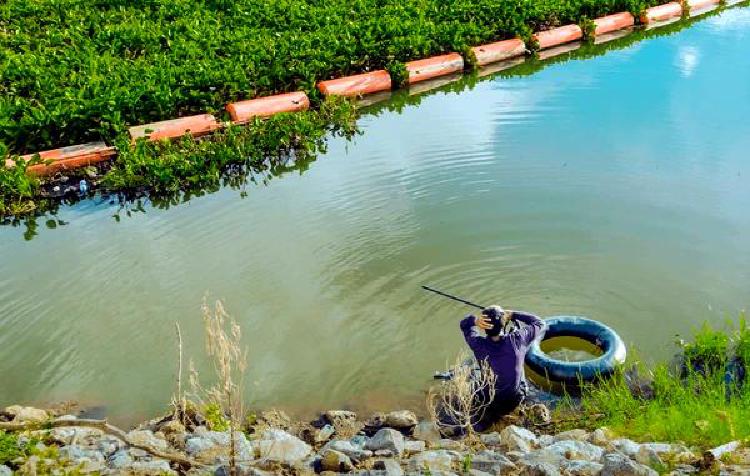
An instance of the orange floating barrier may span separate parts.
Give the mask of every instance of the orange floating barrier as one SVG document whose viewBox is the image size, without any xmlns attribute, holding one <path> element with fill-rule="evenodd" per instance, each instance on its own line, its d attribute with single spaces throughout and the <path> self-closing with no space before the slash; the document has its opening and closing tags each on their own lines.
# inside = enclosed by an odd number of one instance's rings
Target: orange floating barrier
<svg viewBox="0 0 750 476">
<path fill-rule="evenodd" d="M 631 27 L 635 25 L 635 18 L 630 12 L 622 12 L 598 18 L 594 20 L 595 28 L 594 36 L 596 36 Z"/>
<path fill-rule="evenodd" d="M 409 73 L 408 83 L 412 84 L 429 79 L 454 73 L 463 71 L 464 67 L 464 62 L 462 56 L 457 53 L 451 53 L 421 60 L 411 61 L 406 63 L 406 67 Z"/>
<path fill-rule="evenodd" d="M 680 3 L 676 2 L 671 2 L 669 3 L 657 6 L 646 9 L 641 15 L 641 21 L 643 24 L 647 24 L 655 22 L 664 21 L 672 18 L 682 16 L 682 7 Z"/>
<path fill-rule="evenodd" d="M 524 42 L 519 39 L 511 39 L 471 48 L 474 54 L 478 65 L 482 66 L 519 56 L 524 55 L 526 50 Z"/>
<path fill-rule="evenodd" d="M 392 90 L 392 86 L 390 74 L 384 70 L 379 70 L 373 72 L 350 76 L 340 78 L 331 80 L 322 81 L 318 83 L 318 88 L 321 93 L 325 95 L 354 96 L 362 95 L 376 92 Z"/>
<path fill-rule="evenodd" d="M 308 109 L 310 104 L 309 100 L 305 92 L 300 91 L 243 101 L 228 104 L 226 108 L 233 122 L 238 123 L 245 123 L 256 117 L 267 117 L 282 112 L 294 112 Z"/>
<path fill-rule="evenodd" d="M 110 159 L 117 154 L 115 147 L 108 146 L 103 142 L 92 142 L 90 143 L 64 147 L 56 149 L 44 151 L 38 153 L 41 159 L 47 161 L 52 161 L 48 164 L 39 164 L 30 166 L 26 169 L 30 174 L 41 176 L 51 175 L 60 171 L 74 169 L 96 164 Z M 20 157 L 26 161 L 30 160 L 37 154 L 28 154 Z M 11 167 L 16 163 L 12 160 L 8 159 L 5 163 L 6 167 Z"/>
<path fill-rule="evenodd" d="M 561 27 L 535 33 L 533 36 L 539 44 L 539 48 L 542 49 L 567 43 L 579 40 L 583 37 L 583 32 L 579 25 L 566 25 Z"/>
<path fill-rule="evenodd" d="M 687 0 L 687 4 L 691 11 L 696 10 L 701 10 L 718 4 L 721 0 Z"/>
<path fill-rule="evenodd" d="M 213 115 L 207 114 L 200 114 L 202 115 L 191 116 L 170 120 L 162 121 L 144 125 L 134 126 L 129 129 L 130 134 L 133 141 L 142 137 L 146 137 L 151 141 L 166 139 L 177 138 L 189 133 L 195 137 L 207 134 L 222 127 Z"/>
</svg>

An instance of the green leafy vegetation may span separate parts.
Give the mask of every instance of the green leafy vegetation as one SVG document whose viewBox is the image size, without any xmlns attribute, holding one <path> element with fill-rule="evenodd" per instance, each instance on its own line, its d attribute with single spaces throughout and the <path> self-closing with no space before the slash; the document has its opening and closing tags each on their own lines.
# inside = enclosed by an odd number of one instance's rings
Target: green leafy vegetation
<svg viewBox="0 0 750 476">
<path fill-rule="evenodd" d="M 705 326 L 697 332 L 693 342 L 683 347 L 683 357 L 687 370 L 676 369 L 664 362 L 646 373 L 642 365 L 634 364 L 628 369 L 619 369 L 613 378 L 598 384 L 588 385 L 583 388 L 579 407 L 567 401 L 558 411 L 563 419 L 570 415 L 584 415 L 570 419 L 566 426 L 608 427 L 617 434 L 642 441 L 681 441 L 687 444 L 708 448 L 734 440 L 750 438 L 750 385 L 741 378 L 742 372 L 725 365 L 730 351 L 746 363 L 749 338 L 747 328 L 742 318 L 737 332 L 721 332 Z M 643 381 L 635 375 L 649 375 Z M 727 370 L 733 378 L 727 379 Z"/>
<path fill-rule="evenodd" d="M 34 200 L 39 188 L 39 181 L 27 173 L 28 167 L 35 164 L 41 163 L 41 159 L 37 157 L 29 161 L 20 160 L 16 157 L 15 163 L 12 167 L 3 166 L 1 156 L 0 157 L 0 217 L 6 215 L 20 215 L 33 211 L 36 207 Z"/>
<path fill-rule="evenodd" d="M 147 188 L 157 194 L 167 194 L 184 190 L 209 190 L 218 188 L 223 178 L 242 172 L 242 166 L 269 162 L 273 164 L 282 162 L 292 153 L 296 159 L 304 160 L 324 151 L 326 146 L 325 137 L 330 133 L 350 136 L 356 132 L 354 105 L 341 98 L 330 98 L 323 102 L 319 110 L 279 114 L 266 120 L 258 119 L 245 126 L 232 126 L 218 132 L 206 139 L 197 139 L 188 135 L 177 141 L 148 142 L 140 139 L 132 148 L 125 137 L 118 141 L 119 154 L 112 167 L 103 179 L 103 186 L 114 190 Z"/>
<path fill-rule="evenodd" d="M 517 36 L 527 38 L 532 31 L 624 10 L 636 13 L 660 0 L 537 0 L 526 2 L 483 0 L 423 0 L 412 2 L 389 0 L 333 0 L 326 2 L 291 0 L 273 2 L 212 0 L 200 3 L 189 0 L 37 0 L 10 0 L 0 3 L 0 139 L 16 154 L 99 139 L 112 140 L 129 126 L 196 113 L 222 111 L 226 102 L 279 92 L 302 89 L 312 93 L 318 80 L 385 67 L 394 60 L 402 62 L 448 51 L 463 51 L 466 46 Z"/>
<path fill-rule="evenodd" d="M 19 444 L 17 435 L 0 431 L 0 465 L 6 464 L 25 454 Z"/>
</svg>

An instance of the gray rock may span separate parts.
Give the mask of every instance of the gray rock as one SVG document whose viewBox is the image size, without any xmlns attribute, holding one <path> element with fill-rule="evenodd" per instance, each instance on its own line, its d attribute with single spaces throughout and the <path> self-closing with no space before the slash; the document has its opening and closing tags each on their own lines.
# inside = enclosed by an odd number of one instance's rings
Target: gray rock
<svg viewBox="0 0 750 476">
<path fill-rule="evenodd" d="M 603 465 L 597 462 L 589 461 L 576 460 L 572 461 L 567 461 L 563 463 L 562 468 L 569 476 L 598 476 L 603 468 Z"/>
<path fill-rule="evenodd" d="M 597 462 L 601 459 L 604 453 L 603 449 L 586 441 L 574 440 L 558 441 L 539 451 L 546 451 L 558 454 L 564 459 L 573 460 L 583 460 Z"/>
<path fill-rule="evenodd" d="M 610 439 L 610 432 L 605 428 L 599 428 L 592 432 L 589 436 L 589 442 L 598 446 L 606 447 L 609 443 Z"/>
<path fill-rule="evenodd" d="M 638 452 L 640 448 L 639 444 L 631 440 L 627 439 L 616 439 L 611 441 L 612 447 L 617 451 L 629 457 L 630 458 L 634 458 Z"/>
<path fill-rule="evenodd" d="M 609 453 L 604 455 L 602 461 L 603 465 L 600 476 L 658 476 L 657 472 L 647 466 L 637 463 L 626 456 L 618 453 Z"/>
<path fill-rule="evenodd" d="M 154 476 L 177 475 L 177 473 L 171 469 L 167 461 L 158 459 L 160 460 L 141 461 L 137 461 L 131 464 L 128 469 L 130 474 L 141 476 Z"/>
<path fill-rule="evenodd" d="M 301 460 L 308 456 L 312 450 L 311 447 L 298 438 L 281 430 L 275 429 L 271 429 L 265 431 L 258 443 L 261 457 L 267 460 L 291 464 Z"/>
<path fill-rule="evenodd" d="M 554 436 L 554 441 L 574 440 L 581 441 L 587 441 L 589 437 L 589 433 L 587 431 L 580 429 L 574 429 L 559 433 Z"/>
<path fill-rule="evenodd" d="M 437 426 L 434 422 L 428 421 L 421 421 L 416 426 L 413 431 L 413 437 L 416 439 L 431 443 L 431 442 L 435 442 L 441 439 L 441 435 Z"/>
<path fill-rule="evenodd" d="M 185 451 L 190 455 L 201 461 L 213 463 L 217 463 L 221 462 L 223 457 L 228 457 L 230 449 L 230 437 L 229 432 L 208 431 L 204 428 L 194 433 L 194 436 L 188 438 L 185 442 Z M 244 433 L 237 431 L 234 433 L 238 461 L 246 461 L 254 459 L 255 453 L 252 445 L 247 439 Z"/>
<path fill-rule="evenodd" d="M 408 454 L 413 454 L 425 451 L 426 445 L 424 441 L 416 440 L 406 440 L 404 443 L 404 451 Z"/>
<path fill-rule="evenodd" d="M 131 465 L 134 460 L 126 450 L 119 450 L 109 457 L 108 461 L 108 465 L 112 468 L 117 469 L 122 469 Z"/>
<path fill-rule="evenodd" d="M 488 446 L 499 446 L 501 443 L 500 433 L 496 432 L 490 432 L 492 433 L 480 434 L 479 436 L 482 443 Z"/>
<path fill-rule="evenodd" d="M 12 476 L 12 472 L 10 468 L 4 465 L 0 465 L 0 476 Z"/>
<path fill-rule="evenodd" d="M 455 451 L 465 451 L 466 447 L 465 443 L 461 441 L 444 438 L 433 445 L 439 449 L 443 449 Z"/>
<path fill-rule="evenodd" d="M 60 460 L 66 460 L 72 462 L 76 462 L 88 456 L 88 452 L 78 445 L 74 444 L 72 445 L 64 446 L 59 448 L 58 452 Z"/>
<path fill-rule="evenodd" d="M 517 466 L 505 456 L 501 454 L 486 450 L 478 453 L 471 459 L 471 465 L 472 469 L 490 473 L 496 475 L 507 475 L 517 473 Z"/>
<path fill-rule="evenodd" d="M 325 445 L 322 450 L 331 449 L 343 453 L 355 462 L 360 462 L 372 456 L 373 452 L 368 450 L 364 450 L 362 446 L 356 445 L 352 442 L 347 440 L 332 440 Z"/>
<path fill-rule="evenodd" d="M 500 432 L 501 442 L 507 449 L 513 451 L 515 450 L 524 452 L 528 452 L 537 445 L 537 437 L 530 430 L 513 425 L 509 425 Z"/>
<path fill-rule="evenodd" d="M 62 415 L 56 418 L 57 421 L 72 421 L 77 420 L 77 417 L 75 415 L 65 414 L 67 415 Z"/>
<path fill-rule="evenodd" d="M 537 442 L 538 446 L 543 448 L 552 444 L 555 442 L 554 436 L 550 435 L 541 435 L 537 438 Z"/>
<path fill-rule="evenodd" d="M 389 450 L 380 450 L 374 451 L 374 456 L 378 457 L 391 458 L 395 456 L 395 454 L 392 450 L 388 449 Z"/>
<path fill-rule="evenodd" d="M 128 443 L 138 445 L 145 446 L 162 451 L 166 450 L 168 446 L 166 440 L 156 437 L 152 431 L 148 430 L 132 430 L 127 435 L 127 439 Z"/>
<path fill-rule="evenodd" d="M 375 461 L 373 465 L 373 469 L 380 472 L 384 476 L 403 476 L 403 471 L 400 464 L 396 461 L 391 459 L 386 459 L 382 460 Z"/>
<path fill-rule="evenodd" d="M 348 472 L 354 469 L 352 462 L 349 457 L 342 453 L 331 449 L 326 449 L 321 455 L 320 465 L 323 470 L 338 472 Z"/>
<path fill-rule="evenodd" d="M 543 463 L 535 463 L 524 467 L 520 474 L 522 476 L 562 476 L 557 466 L 549 463 Z"/>
<path fill-rule="evenodd" d="M 402 434 L 395 430 L 388 428 L 382 428 L 366 443 L 365 448 L 372 451 L 385 450 L 391 450 L 396 455 L 400 456 L 404 451 L 404 439 Z"/>
<path fill-rule="evenodd" d="M 467 473 L 471 476 L 493 476 L 492 474 L 484 471 L 474 469 L 470 469 Z"/>
<path fill-rule="evenodd" d="M 418 420 L 415 414 L 411 411 L 405 410 L 399 411 L 394 411 L 387 414 L 385 418 L 385 426 L 397 428 L 408 428 L 416 426 L 418 424 Z"/>
<path fill-rule="evenodd" d="M 640 448 L 635 458 L 637 462 L 649 466 L 662 466 L 664 463 L 661 458 L 659 453 L 651 446 L 644 445 L 640 447 Z"/>
<path fill-rule="evenodd" d="M 49 434 L 50 438 L 64 445 L 77 444 L 90 444 L 103 437 L 103 432 L 99 429 L 79 427 L 81 428 L 62 427 L 64 428 L 53 428 Z"/>
<path fill-rule="evenodd" d="M 427 470 L 434 475 L 436 471 L 452 471 L 452 462 L 459 457 L 457 453 L 445 450 L 434 450 L 420 453 L 410 459 L 408 463 L 409 467 L 409 474 L 413 474 L 413 472 L 420 472 Z"/>
<path fill-rule="evenodd" d="M 721 459 L 722 456 L 727 453 L 736 451 L 740 447 L 742 443 L 739 441 L 733 441 L 714 448 L 708 451 L 717 459 Z"/>
</svg>

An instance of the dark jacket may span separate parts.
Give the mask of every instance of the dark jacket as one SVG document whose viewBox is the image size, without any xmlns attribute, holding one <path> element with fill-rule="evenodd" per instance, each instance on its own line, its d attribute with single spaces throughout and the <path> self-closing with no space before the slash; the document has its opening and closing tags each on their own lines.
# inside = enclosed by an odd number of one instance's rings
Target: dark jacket
<svg viewBox="0 0 750 476">
<path fill-rule="evenodd" d="M 543 321 L 535 315 L 513 311 L 513 318 L 525 324 L 521 328 L 507 334 L 501 335 L 499 341 L 494 341 L 480 333 L 479 328 L 474 327 L 474 315 L 468 315 L 460 323 L 460 327 L 465 337 L 467 343 L 473 352 L 477 361 L 487 361 L 496 376 L 496 397 L 505 397 L 519 394 L 524 377 L 524 360 L 530 344 L 540 335 L 543 328 Z"/>
</svg>

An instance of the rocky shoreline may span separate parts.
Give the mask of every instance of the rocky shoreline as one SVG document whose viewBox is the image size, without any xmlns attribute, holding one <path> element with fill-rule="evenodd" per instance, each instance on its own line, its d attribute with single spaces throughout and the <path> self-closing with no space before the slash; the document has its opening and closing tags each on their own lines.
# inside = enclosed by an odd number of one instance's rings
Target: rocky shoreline
<svg viewBox="0 0 750 476">
<path fill-rule="evenodd" d="M 243 431 L 235 431 L 235 450 L 238 475 L 321 475 L 349 474 L 361 476 L 440 475 L 508 475 L 633 476 L 707 474 L 750 475 L 750 450 L 738 440 L 706 452 L 677 443 L 657 442 L 638 443 L 615 435 L 605 427 L 590 431 L 577 429 L 551 434 L 526 428 L 507 422 L 496 431 L 467 438 L 444 438 L 432 422 L 419 420 L 413 412 L 404 410 L 374 415 L 362 422 L 353 411 L 326 411 L 314 422 L 292 422 L 283 412 L 268 411 L 249 422 Z M 0 467 L 0 476 L 15 474 L 188 475 L 230 475 L 230 432 L 210 430 L 208 423 L 194 416 L 183 422 L 170 416 L 146 422 L 127 432 L 99 420 L 89 420 L 30 407 L 13 406 L 0 413 L 0 429 L 4 430 L 0 444 L 0 458 L 14 451 L 9 441 L 17 446 L 17 456 Z"/>
</svg>

